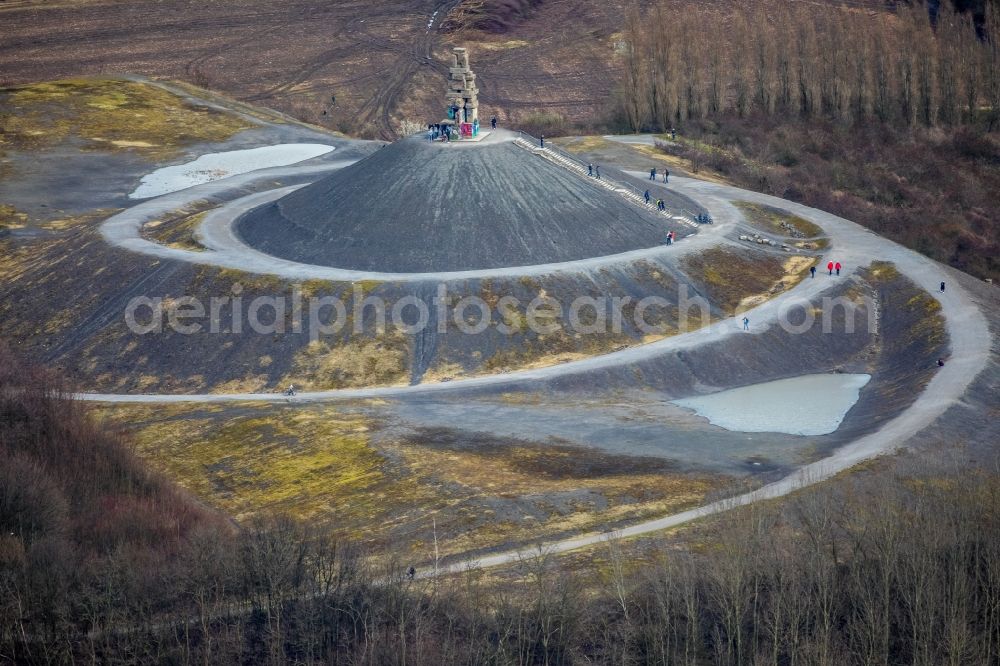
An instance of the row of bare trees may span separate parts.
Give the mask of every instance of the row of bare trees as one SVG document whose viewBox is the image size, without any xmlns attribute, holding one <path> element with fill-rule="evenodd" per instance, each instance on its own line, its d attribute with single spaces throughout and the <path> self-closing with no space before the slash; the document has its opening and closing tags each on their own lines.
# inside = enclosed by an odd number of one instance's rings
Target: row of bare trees
<svg viewBox="0 0 1000 666">
<path fill-rule="evenodd" d="M 759 664 L 786 665 L 878 664 L 955 665 L 1000 663 L 1000 480 L 996 476 L 900 480 L 854 494 L 812 493 L 782 512 L 771 509 L 744 510 L 714 529 L 700 532 L 701 546 L 682 548 L 648 545 L 641 566 L 631 561 L 634 549 L 613 540 L 596 553 L 602 578 L 588 585 L 547 557 L 522 563 L 516 584 L 496 585 L 475 571 L 450 582 L 409 581 L 397 567 L 373 568 L 353 550 L 284 519 L 254 523 L 236 536 L 206 530 L 195 533 L 183 554 L 151 577 L 142 572 L 143 561 L 110 556 L 101 569 L 64 588 L 63 603 L 71 620 L 60 637 L 46 633 L 43 627 L 21 623 L 3 634 L 0 656 L 38 664 L 84 657 L 102 663 L 179 663 L 506 664 Z M 4 590 L 19 599 L 19 586 L 41 584 L 40 570 Z"/>
<path fill-rule="evenodd" d="M 1000 117 L 1000 19 L 991 6 L 983 34 L 970 15 L 944 7 L 933 22 L 924 4 L 901 5 L 893 12 L 878 12 L 818 3 L 792 3 L 780 0 L 728 5 L 689 3 L 680 8 L 658 2 L 645 10 L 635 8 L 628 14 L 622 52 L 624 59 L 621 114 L 633 130 L 648 128 L 666 129 L 683 122 L 729 112 L 829 118 L 853 123 L 873 119 L 897 125 L 954 125 L 986 121 L 992 130 Z"/>
</svg>

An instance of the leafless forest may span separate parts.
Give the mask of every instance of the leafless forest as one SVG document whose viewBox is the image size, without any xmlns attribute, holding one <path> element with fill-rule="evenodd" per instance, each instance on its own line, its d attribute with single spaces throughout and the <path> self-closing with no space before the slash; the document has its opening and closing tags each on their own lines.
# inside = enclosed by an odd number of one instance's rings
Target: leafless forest
<svg viewBox="0 0 1000 666">
<path fill-rule="evenodd" d="M 517 582 L 492 580 L 474 572 L 448 580 L 407 580 L 402 568 L 280 516 L 255 521 L 237 529 L 143 468 L 122 439 L 102 433 L 83 407 L 67 399 L 51 377 L 22 365 L 4 351 L 0 379 L 0 661 L 26 663 L 96 662 L 101 663 L 574 664 L 992 664 L 1000 661 L 1000 475 L 938 468 L 885 480 L 844 484 L 803 494 L 784 507 L 753 508 L 696 529 L 685 544 L 653 543 L 638 560 L 629 544 L 610 542 L 590 555 L 599 576 L 584 577 L 548 557 L 522 563 Z"/>
<path fill-rule="evenodd" d="M 629 14 L 623 44 L 624 78 L 619 97 L 619 123 L 623 129 L 662 131 L 676 126 L 680 140 L 659 145 L 663 152 L 683 159 L 690 171 L 710 170 L 742 186 L 814 206 L 851 219 L 935 259 L 982 278 L 1000 279 L 1000 209 L 995 205 L 1000 186 L 1000 44 L 1000 13 L 990 4 L 980 20 L 945 6 L 933 22 L 924 4 L 900 5 L 892 13 L 804 3 L 765 2 L 761 3 L 712 5 L 671 13 L 656 6 Z"/>
<path fill-rule="evenodd" d="M 923 3 L 900 7 L 894 12 L 876 12 L 802 3 L 766 2 L 672 12 L 657 5 L 645 12 L 635 9 L 629 14 L 626 26 L 626 61 L 622 108 L 633 131 L 653 126 L 664 130 L 684 121 L 726 113 L 814 117 L 853 122 L 873 120 L 905 126 L 954 125 L 985 122 L 992 131 L 1000 118 L 1000 42 L 984 38 L 969 14 L 943 9 L 933 22 Z M 988 14 L 986 34 L 997 34 L 998 18 L 995 11 Z"/>
</svg>

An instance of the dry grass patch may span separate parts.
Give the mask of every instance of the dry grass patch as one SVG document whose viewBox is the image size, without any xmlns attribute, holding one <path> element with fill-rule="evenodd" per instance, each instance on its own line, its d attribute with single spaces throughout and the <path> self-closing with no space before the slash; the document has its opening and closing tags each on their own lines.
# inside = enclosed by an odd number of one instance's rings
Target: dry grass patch
<svg viewBox="0 0 1000 666">
<path fill-rule="evenodd" d="M 421 383 L 431 383 L 447 381 L 463 376 L 465 371 L 462 365 L 458 363 L 442 360 L 425 372 L 421 379 Z"/>
<path fill-rule="evenodd" d="M 780 235 L 797 238 L 815 238 L 823 234 L 823 230 L 817 225 L 803 218 L 780 209 L 765 205 L 742 201 L 738 201 L 733 203 L 741 211 L 748 222 L 757 227 Z"/>
<path fill-rule="evenodd" d="M 13 229 L 23 228 L 28 220 L 28 215 L 24 213 L 19 212 L 14 206 L 6 204 L 0 204 L 0 233 Z"/>
<path fill-rule="evenodd" d="M 512 444 L 508 446 L 492 444 L 484 434 L 482 447 L 453 446 L 446 433 L 433 433 L 427 436 L 436 441 L 428 446 L 409 443 L 398 446 L 411 473 L 444 488 L 457 497 L 465 498 L 438 520 L 442 555 L 594 530 L 611 525 L 679 511 L 700 504 L 710 492 L 721 487 L 721 479 L 704 475 L 676 473 L 667 460 L 606 455 L 591 449 L 554 445 Z"/>
<path fill-rule="evenodd" d="M 801 256 L 783 257 L 776 255 L 755 254 L 716 247 L 686 258 L 683 263 L 684 270 L 697 282 L 702 284 L 709 300 L 727 314 L 731 315 L 765 301 L 777 294 L 792 288 L 804 278 L 809 268 L 816 262 L 814 258 Z"/>
<path fill-rule="evenodd" d="M 478 50 L 499 51 L 505 51 L 524 47 L 529 45 L 529 42 L 519 39 L 508 40 L 495 42 L 483 42 L 477 43 L 475 48 Z"/>
<path fill-rule="evenodd" d="M 569 151 L 575 153 L 582 153 L 593 152 L 603 150 L 613 146 L 615 144 L 601 136 L 594 135 L 592 136 L 587 136 L 568 138 L 557 138 L 552 140 L 552 142 Z"/>
<path fill-rule="evenodd" d="M 487 358 L 477 372 L 483 374 L 542 368 L 585 359 L 597 355 L 604 354 L 638 342 L 624 335 L 605 334 L 573 335 L 562 328 L 554 333 L 523 341 L 519 345 L 503 350 L 499 350 Z"/>
<path fill-rule="evenodd" d="M 104 208 L 94 210 L 83 214 L 71 216 L 66 216 L 39 223 L 38 226 L 43 229 L 54 231 L 62 231 L 99 223 L 124 209 L 116 208 Z"/>
<path fill-rule="evenodd" d="M 176 217 L 165 220 L 153 220 L 142 227 L 143 236 L 148 239 L 171 248 L 193 251 L 203 251 L 207 250 L 196 238 L 196 232 L 206 216 L 211 211 L 205 210 L 200 212 L 190 213 L 182 210 Z"/>
<path fill-rule="evenodd" d="M 282 380 L 282 384 L 291 383 L 308 390 L 315 390 L 386 385 L 399 385 L 407 382 L 409 367 L 409 340 L 398 328 L 374 338 L 368 337 L 354 337 L 343 343 L 336 342 L 316 341 L 309 344 L 294 356 L 292 372 Z"/>
<path fill-rule="evenodd" d="M 182 410 L 174 411 L 175 416 L 149 422 L 134 431 L 137 452 L 205 501 L 242 520 L 261 512 L 283 512 L 303 519 L 324 520 L 343 517 L 367 521 L 375 498 L 364 499 L 364 493 L 384 482 L 383 459 L 369 443 L 369 422 L 362 417 L 328 410 L 322 412 L 271 408 L 267 414 L 258 411 L 221 420 L 194 412 L 195 408 L 188 407 L 187 418 Z"/>
<path fill-rule="evenodd" d="M 106 151 L 129 150 L 159 158 L 175 155 L 180 147 L 199 142 L 221 141 L 251 126 L 246 120 L 205 107 L 192 105 L 180 97 L 158 87 L 141 83 L 110 79 L 73 79 L 21 86 L 0 90 L 0 104 L 6 111 L 0 114 L 0 146 L 21 150 L 29 150 L 61 143 L 71 139 L 83 140 L 85 149 Z"/>
<path fill-rule="evenodd" d="M 465 432 L 454 436 L 432 432 L 387 441 L 376 421 L 350 407 L 265 405 L 260 403 L 235 406 L 206 405 L 126 406 L 99 408 L 107 423 L 128 424 L 140 455 L 207 503 L 242 521 L 261 513 L 285 512 L 354 539 L 428 557 L 435 521 L 441 556 L 586 531 L 690 508 L 721 487 L 725 478 L 676 472 L 667 460 L 608 455 L 588 448 L 501 441 Z"/>
</svg>

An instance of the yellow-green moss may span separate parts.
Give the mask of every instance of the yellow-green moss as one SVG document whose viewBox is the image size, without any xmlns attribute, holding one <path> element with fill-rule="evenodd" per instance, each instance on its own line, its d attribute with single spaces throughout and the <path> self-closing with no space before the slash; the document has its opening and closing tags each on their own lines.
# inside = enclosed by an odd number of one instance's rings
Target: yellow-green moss
<svg viewBox="0 0 1000 666">
<path fill-rule="evenodd" d="M 13 206 L 6 204 L 0 204 L 0 232 L 11 229 L 23 227 L 28 219 L 27 214 L 21 213 Z"/>
<path fill-rule="evenodd" d="M 159 243 L 173 248 L 194 251 L 203 251 L 207 249 L 196 240 L 195 233 L 209 211 L 204 211 L 184 216 L 177 220 L 161 225 L 148 224 L 143 230 L 146 236 Z"/>
<path fill-rule="evenodd" d="M 276 295 L 283 293 L 290 292 L 290 283 L 276 276 L 252 273 L 235 269 L 225 269 L 206 268 L 202 275 L 202 279 L 217 279 L 231 285 L 239 284 L 245 289 L 244 293 L 264 293 Z"/>
<path fill-rule="evenodd" d="M 374 439 L 378 424 L 349 407 L 322 405 L 266 405 L 260 403 L 235 406 L 206 405 L 118 406 L 99 408 L 106 419 L 131 427 L 139 454 L 206 502 L 241 520 L 262 512 L 287 512 L 345 537 L 398 549 L 426 558 L 430 547 L 427 540 L 435 516 L 441 555 L 594 529 L 612 523 L 660 515 L 697 505 L 724 480 L 715 476 L 675 474 L 668 464 L 610 456 L 592 450 L 534 444 L 500 444 L 492 440 L 452 445 L 433 436 L 388 435 L 384 430 Z M 580 492 L 589 491 L 558 508 L 548 504 L 543 496 Z M 534 506 L 535 520 L 517 516 L 517 497 Z"/>
<path fill-rule="evenodd" d="M 716 247 L 686 258 L 683 262 L 684 271 L 697 282 L 702 284 L 705 292 L 711 302 L 729 315 L 758 304 L 776 294 L 791 288 L 802 279 L 810 266 L 815 264 L 815 259 L 794 255 L 785 257 L 765 254 L 754 255 L 746 251 L 737 251 Z"/>
<path fill-rule="evenodd" d="M 299 284 L 304 298 L 309 298 L 315 296 L 330 294 L 339 289 L 341 284 L 326 280 L 316 279 L 304 280 Z"/>
<path fill-rule="evenodd" d="M 875 280 L 882 281 L 889 281 L 899 278 L 900 274 L 893 263 L 889 262 L 875 261 L 871 263 L 869 268 L 871 277 Z"/>
<path fill-rule="evenodd" d="M 399 384 L 405 382 L 408 377 L 409 346 L 407 337 L 399 330 L 392 330 L 376 337 L 356 336 L 345 342 L 314 341 L 295 354 L 292 371 L 283 381 L 311 389 L 327 389 Z"/>
<path fill-rule="evenodd" d="M 0 116 L 0 142 L 8 148 L 26 149 L 57 144 L 72 139 L 84 140 L 84 148 L 105 151 L 130 150 L 157 157 L 172 156 L 183 146 L 201 142 L 222 141 L 252 125 L 241 118 L 205 107 L 191 105 L 180 97 L 153 85 L 113 79 L 73 79 L 13 87 L 0 91 L 0 104 L 8 111 Z"/>
<path fill-rule="evenodd" d="M 260 511 L 280 511 L 304 518 L 330 517 L 342 509 L 349 510 L 352 496 L 382 481 L 383 458 L 368 444 L 368 424 L 361 417 L 300 411 L 280 414 L 280 418 L 265 416 L 230 419 L 219 425 L 218 421 L 204 418 L 162 421 L 140 429 L 136 434 L 138 452 L 195 493 L 241 520 Z"/>
<path fill-rule="evenodd" d="M 360 280 L 352 283 L 360 292 L 362 297 L 366 296 L 383 284 L 381 281 L 375 280 Z"/>
</svg>

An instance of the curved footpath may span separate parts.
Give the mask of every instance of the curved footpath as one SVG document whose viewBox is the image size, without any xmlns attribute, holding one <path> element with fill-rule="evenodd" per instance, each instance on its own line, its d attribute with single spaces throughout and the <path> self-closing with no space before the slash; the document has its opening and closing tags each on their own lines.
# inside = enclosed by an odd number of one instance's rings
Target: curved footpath
<svg viewBox="0 0 1000 666">
<path fill-rule="evenodd" d="M 236 220 L 249 211 L 280 198 L 305 186 L 297 185 L 249 195 L 232 201 L 206 215 L 197 232 L 197 239 L 211 252 L 177 251 L 186 253 L 182 259 L 189 262 L 273 275 L 294 280 L 316 279 L 343 282 L 370 280 L 399 283 L 416 282 L 437 282 L 453 280 L 552 275 L 561 272 L 579 272 L 644 260 L 671 257 L 704 247 L 711 242 L 717 242 L 716 234 L 694 235 L 674 245 L 662 245 L 615 254 L 563 262 L 495 268 L 430 272 L 388 272 L 347 269 L 300 263 L 270 255 L 249 246 L 240 238 L 234 228 Z M 144 241 L 153 246 L 153 253 L 158 254 L 160 246 L 149 241 Z M 138 222 L 139 227 L 148 220 Z"/>
<path fill-rule="evenodd" d="M 295 185 L 251 194 L 231 200 L 207 214 L 196 232 L 196 237 L 209 251 L 193 251 L 167 247 L 141 237 L 141 230 L 144 224 L 199 200 L 230 196 L 255 182 L 293 176 L 323 175 L 354 163 L 348 160 L 314 166 L 267 169 L 197 186 L 148 201 L 114 215 L 101 225 L 103 238 L 114 246 L 159 258 L 275 276 L 291 280 L 322 280 L 349 282 L 368 280 L 401 283 L 550 275 L 561 272 L 579 272 L 644 260 L 670 257 L 704 248 L 720 241 L 722 226 L 707 227 L 699 233 L 673 245 L 661 245 L 609 255 L 555 263 L 454 271 L 420 272 L 400 272 L 355 270 L 300 263 L 267 254 L 251 247 L 239 238 L 234 228 L 236 220 L 247 212 L 271 202 L 305 186 Z"/>
<path fill-rule="evenodd" d="M 893 452 L 956 404 L 988 361 L 991 347 L 991 335 L 985 318 L 964 289 L 952 283 L 945 294 L 938 293 L 940 274 L 938 265 L 929 259 L 879 236 L 858 225 L 828 213 L 773 197 L 736 188 L 677 177 L 674 187 L 712 209 L 714 204 L 738 200 L 764 204 L 782 208 L 819 224 L 830 234 L 834 248 L 830 256 L 844 263 L 846 258 L 867 263 L 874 260 L 891 261 L 903 275 L 939 299 L 950 339 L 951 355 L 947 364 L 937 372 L 911 407 L 876 431 L 838 449 L 825 459 L 806 465 L 787 476 L 754 491 L 661 518 L 642 522 L 611 532 L 596 533 L 539 545 L 532 548 L 503 552 L 483 557 L 459 560 L 426 575 L 438 575 L 511 564 L 543 554 L 559 554 L 602 543 L 612 538 L 625 538 L 658 532 L 698 519 L 764 500 L 778 498 L 827 479 L 863 461 Z"/>
<path fill-rule="evenodd" d="M 478 558 L 459 560 L 424 576 L 509 564 L 544 553 L 561 553 L 600 543 L 612 537 L 629 537 L 664 530 L 692 520 L 767 499 L 779 497 L 828 478 L 860 462 L 896 450 L 958 402 L 989 359 L 992 338 L 985 318 L 964 289 L 953 283 L 944 294 L 937 293 L 942 274 L 938 264 L 838 216 L 777 198 L 732 187 L 674 176 L 669 189 L 688 196 L 705 206 L 717 223 L 686 243 L 691 248 L 722 242 L 722 232 L 743 218 L 732 201 L 748 201 L 778 207 L 821 225 L 833 243 L 825 257 L 841 262 L 851 273 L 875 260 L 892 262 L 901 273 L 940 301 L 950 339 L 951 355 L 946 367 L 940 368 L 911 407 L 876 431 L 840 448 L 827 458 L 803 467 L 788 476 L 752 492 L 612 532 L 592 534 Z M 454 391 L 553 378 L 632 363 L 664 354 L 724 340 L 730 335 L 745 335 L 739 322 L 744 313 L 706 328 L 606 355 L 549 367 L 433 384 L 311 392 L 287 398 L 274 393 L 238 394 L 154 395 L 76 394 L 80 400 L 116 403 L 151 403 L 263 401 L 308 401 L 384 397 Z M 176 259 L 181 251 L 161 247 L 137 237 L 142 221 L 151 209 L 170 210 L 206 195 L 194 188 L 126 210 L 104 234 L 115 245 L 147 253 L 151 244 L 160 257 Z M 805 279 L 793 289 L 745 313 L 751 319 L 751 335 L 776 325 L 791 306 L 802 305 L 839 282 L 820 273 L 816 279 Z M 236 188 L 261 177 L 259 173 L 239 184 L 223 181 L 209 183 L 219 190 Z M 267 178 L 281 177 L 275 171 L 290 172 L 300 175 L 306 169 L 324 170 L 331 166 L 268 170 Z M 205 235 L 207 243 L 220 243 L 219 227 L 210 226 Z M 446 274 L 420 274 L 424 280 L 442 280 Z M 188 253 L 196 256 L 182 260 L 205 259 L 205 253 Z M 503 269 L 519 276 L 521 269 Z M 303 271 L 321 267 L 300 266 Z M 134 232 L 120 233 L 132 225 Z M 142 207 L 148 209 L 129 214 Z"/>
</svg>

